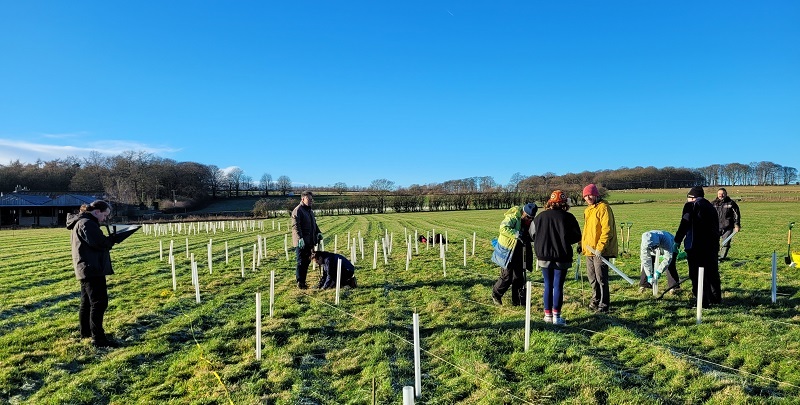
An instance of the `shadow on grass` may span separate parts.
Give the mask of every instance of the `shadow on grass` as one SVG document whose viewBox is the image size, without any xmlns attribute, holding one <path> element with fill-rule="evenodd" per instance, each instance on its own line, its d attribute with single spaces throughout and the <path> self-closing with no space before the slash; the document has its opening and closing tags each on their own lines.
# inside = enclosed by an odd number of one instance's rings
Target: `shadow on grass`
<svg viewBox="0 0 800 405">
<path fill-rule="evenodd" d="M 24 305 L 10 308 L 0 311 L 0 320 L 4 320 L 12 317 L 21 315 L 45 308 L 54 306 L 62 303 L 63 301 L 76 299 L 80 297 L 80 291 L 76 291 L 71 293 L 57 295 L 41 300 Z"/>
</svg>

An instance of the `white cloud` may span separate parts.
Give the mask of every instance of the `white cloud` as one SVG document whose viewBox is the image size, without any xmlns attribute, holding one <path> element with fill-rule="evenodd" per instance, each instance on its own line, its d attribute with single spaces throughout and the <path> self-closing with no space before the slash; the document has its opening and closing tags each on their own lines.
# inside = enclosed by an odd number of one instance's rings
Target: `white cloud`
<svg viewBox="0 0 800 405">
<path fill-rule="evenodd" d="M 228 167 L 227 167 L 219 169 L 223 174 L 227 176 L 229 174 L 235 169 L 242 169 L 237 166 L 230 166 Z"/>
<path fill-rule="evenodd" d="M 125 151 L 142 151 L 159 155 L 178 151 L 178 149 L 163 147 L 156 147 L 128 141 L 107 140 L 94 142 L 90 141 L 84 143 L 80 146 L 37 143 L 0 138 L 0 164 L 5 164 L 18 160 L 23 163 L 33 163 L 40 159 L 46 161 L 65 158 L 71 156 L 82 158 L 87 157 L 94 151 L 103 155 L 112 156 L 118 155 Z M 86 138 L 85 134 L 50 134 L 44 136 L 51 138 L 70 138 L 75 137 Z"/>
</svg>

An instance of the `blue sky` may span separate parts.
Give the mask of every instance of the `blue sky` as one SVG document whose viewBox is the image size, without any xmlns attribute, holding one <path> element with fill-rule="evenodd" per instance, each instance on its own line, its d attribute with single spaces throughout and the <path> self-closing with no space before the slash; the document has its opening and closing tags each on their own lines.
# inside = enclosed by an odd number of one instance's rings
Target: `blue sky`
<svg viewBox="0 0 800 405">
<path fill-rule="evenodd" d="M 400 187 L 477 176 L 490 176 L 503 185 L 515 174 L 565 173 L 643 166 L 696 168 L 715 163 L 766 161 L 800 168 L 800 1 L 405 1 L 401 2 L 353 1 L 182 1 L 88 2 L 0 0 L 0 164 L 85 156 L 91 151 L 115 155 L 127 150 L 147 151 L 163 158 L 240 168 L 257 182 L 265 172 L 300 184 L 366 186 L 376 179 L 388 179 Z"/>
</svg>

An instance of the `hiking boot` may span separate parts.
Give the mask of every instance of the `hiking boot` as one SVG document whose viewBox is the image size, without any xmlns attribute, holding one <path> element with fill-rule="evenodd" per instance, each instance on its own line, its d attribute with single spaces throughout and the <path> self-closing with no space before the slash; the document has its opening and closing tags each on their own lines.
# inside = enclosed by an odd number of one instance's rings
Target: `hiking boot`
<svg viewBox="0 0 800 405">
<path fill-rule="evenodd" d="M 559 315 L 553 315 L 552 318 L 552 323 L 555 325 L 561 326 L 565 326 L 566 324 L 566 320 Z"/>
<path fill-rule="evenodd" d="M 492 296 L 492 301 L 495 305 L 500 306 L 502 305 L 502 301 L 500 296 L 498 296 L 493 293 Z"/>
<path fill-rule="evenodd" d="M 298 289 L 305 290 L 309 287 L 304 283 L 300 282 L 299 282 L 297 284 Z"/>
<path fill-rule="evenodd" d="M 113 340 L 108 339 L 106 338 L 107 339 L 93 340 L 92 341 L 92 345 L 99 348 L 117 348 L 119 347 L 119 343 Z"/>
<path fill-rule="evenodd" d="M 548 324 L 553 323 L 553 316 L 551 315 L 546 315 L 543 317 L 543 321 Z"/>
</svg>

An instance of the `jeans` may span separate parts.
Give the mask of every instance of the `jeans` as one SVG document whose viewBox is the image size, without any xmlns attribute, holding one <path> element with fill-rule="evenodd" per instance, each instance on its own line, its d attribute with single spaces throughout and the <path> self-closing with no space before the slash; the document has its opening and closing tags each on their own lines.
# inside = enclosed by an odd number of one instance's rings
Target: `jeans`
<svg viewBox="0 0 800 405">
<path fill-rule="evenodd" d="M 563 305 L 563 288 L 565 280 L 565 276 L 569 270 L 565 269 L 556 269 L 553 263 L 547 268 L 541 268 L 544 282 L 544 291 L 543 295 L 544 305 L 544 312 L 548 313 L 552 312 L 556 313 L 560 313 Z"/>
</svg>

